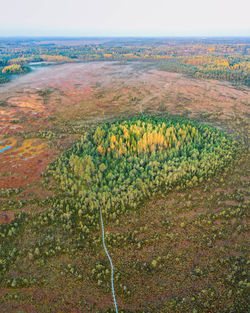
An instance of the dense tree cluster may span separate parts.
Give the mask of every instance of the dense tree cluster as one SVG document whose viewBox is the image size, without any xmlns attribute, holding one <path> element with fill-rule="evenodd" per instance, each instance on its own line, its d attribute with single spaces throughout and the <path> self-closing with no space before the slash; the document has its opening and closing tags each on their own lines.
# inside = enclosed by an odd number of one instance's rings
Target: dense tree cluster
<svg viewBox="0 0 250 313">
<path fill-rule="evenodd" d="M 188 75 L 194 77 L 208 79 L 214 79 L 230 81 L 234 83 L 240 83 L 244 84 L 248 86 L 250 85 L 250 71 L 249 73 L 250 61 L 249 56 L 227 56 L 223 57 L 219 56 L 193 56 L 195 57 L 177 58 L 173 58 L 163 61 L 159 63 L 159 68 L 163 70 L 187 74 Z"/>
<path fill-rule="evenodd" d="M 2 69 L 2 74 L 20 74 L 28 72 L 28 68 L 24 66 L 17 64 L 12 64 L 7 66 Z"/>
<path fill-rule="evenodd" d="M 120 214 L 128 208 L 134 208 L 144 199 L 159 192 L 171 190 L 175 185 L 182 188 L 195 185 L 222 170 L 234 159 L 237 148 L 235 143 L 220 131 L 205 125 L 199 125 L 192 121 L 179 118 L 174 118 L 155 116 L 140 116 L 127 120 L 120 120 L 116 122 L 99 125 L 94 131 L 85 136 L 68 151 L 49 167 L 47 174 L 52 175 L 64 191 L 69 195 L 77 198 L 91 211 L 98 206 L 94 198 L 98 198 L 104 209 L 106 216 L 111 218 Z"/>
</svg>

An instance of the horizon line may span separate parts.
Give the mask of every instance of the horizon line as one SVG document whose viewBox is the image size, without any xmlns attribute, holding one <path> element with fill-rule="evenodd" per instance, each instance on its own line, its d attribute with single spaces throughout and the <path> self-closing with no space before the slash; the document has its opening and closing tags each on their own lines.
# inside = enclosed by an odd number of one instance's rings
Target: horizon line
<svg viewBox="0 0 250 313">
<path fill-rule="evenodd" d="M 250 38 L 250 35 L 153 35 L 149 36 L 145 35 L 0 35 L 0 38 L 80 38 L 78 39 L 85 38 L 205 38 L 239 38 L 237 37 L 246 38 Z"/>
</svg>

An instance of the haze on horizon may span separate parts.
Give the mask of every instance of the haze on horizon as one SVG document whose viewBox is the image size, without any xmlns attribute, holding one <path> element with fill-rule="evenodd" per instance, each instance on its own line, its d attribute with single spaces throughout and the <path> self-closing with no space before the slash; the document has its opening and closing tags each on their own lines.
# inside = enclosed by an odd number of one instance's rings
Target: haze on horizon
<svg viewBox="0 0 250 313">
<path fill-rule="evenodd" d="M 45 0 L 9 0 L 1 2 L 0 23 L 0 36 L 121 36 L 250 36 L 250 21 L 249 17 L 250 7 L 250 2 L 246 0 L 231 1 L 225 0 L 212 0 L 208 1 L 194 0 L 181 0 L 177 1 L 159 0 L 150 1 L 146 0 Z"/>
</svg>

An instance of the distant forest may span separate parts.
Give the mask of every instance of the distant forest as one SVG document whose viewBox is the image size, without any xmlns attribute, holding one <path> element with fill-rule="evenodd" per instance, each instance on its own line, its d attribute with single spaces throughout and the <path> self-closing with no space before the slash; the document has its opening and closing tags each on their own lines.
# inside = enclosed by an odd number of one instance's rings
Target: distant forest
<svg viewBox="0 0 250 313">
<path fill-rule="evenodd" d="M 242 84 L 250 87 L 250 38 L 220 38 L 213 39 L 185 38 L 149 38 L 145 39 L 141 38 L 119 38 L 115 39 L 107 38 L 95 38 L 89 39 L 77 38 L 61 38 L 59 39 L 47 38 L 20 39 L 0 39 L 0 84 L 10 81 L 14 75 L 26 73 L 30 71 L 30 65 L 37 62 L 50 63 L 80 62 L 95 61 L 144 61 L 153 62 L 159 70 L 181 73 L 200 79 L 213 79 L 229 81 L 235 84 Z"/>
</svg>

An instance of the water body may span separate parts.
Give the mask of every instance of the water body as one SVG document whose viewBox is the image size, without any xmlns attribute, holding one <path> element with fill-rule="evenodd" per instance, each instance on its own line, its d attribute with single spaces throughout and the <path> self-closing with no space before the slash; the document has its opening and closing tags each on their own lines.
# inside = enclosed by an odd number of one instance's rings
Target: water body
<svg viewBox="0 0 250 313">
<path fill-rule="evenodd" d="M 53 63 L 47 62 L 36 62 L 38 63 L 28 64 L 32 70 L 27 73 L 15 75 L 12 75 L 11 78 L 10 82 L 2 84 L 0 84 L 0 92 L 8 91 L 8 89 L 17 87 L 18 88 L 27 88 L 33 82 L 34 78 L 36 79 L 40 76 L 36 76 L 40 74 L 41 71 L 41 75 L 44 71 L 46 74 L 46 70 L 52 67 L 57 66 L 64 65 L 62 64 Z M 43 80 L 42 76 L 40 80 Z"/>
<path fill-rule="evenodd" d="M 0 148 L 0 152 L 2 152 L 12 147 L 11 145 L 5 147 L 1 149 Z"/>
</svg>

